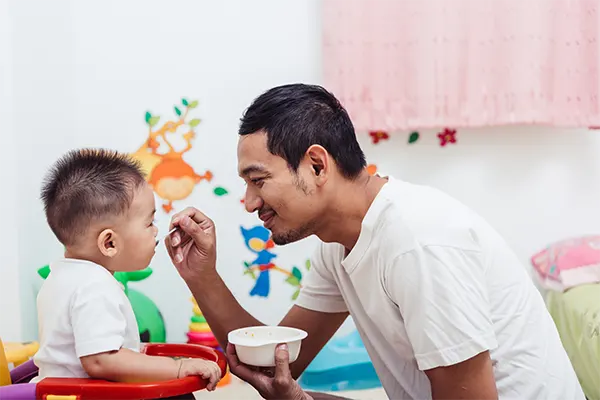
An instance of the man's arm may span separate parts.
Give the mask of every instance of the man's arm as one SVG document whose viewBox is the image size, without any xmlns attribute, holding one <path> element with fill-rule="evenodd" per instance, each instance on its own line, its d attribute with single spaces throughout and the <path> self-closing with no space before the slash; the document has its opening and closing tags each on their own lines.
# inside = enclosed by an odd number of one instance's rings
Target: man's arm
<svg viewBox="0 0 600 400">
<path fill-rule="evenodd" d="M 240 328 L 252 326 L 265 325 L 250 314 L 241 306 L 227 287 L 216 270 L 209 270 L 204 273 L 203 278 L 191 282 L 187 282 L 187 284 L 209 326 L 214 335 L 223 349 L 227 348 L 227 336 L 230 331 Z"/>
<path fill-rule="evenodd" d="M 202 280 L 194 282 L 188 282 L 188 286 L 195 298 L 214 335 L 223 349 L 227 348 L 227 335 L 230 331 L 244 327 L 264 325 L 245 310 L 237 301 L 216 271 L 210 271 L 205 274 Z M 302 329 L 308 333 L 307 338 L 303 341 L 298 359 L 291 365 L 292 375 L 296 380 L 318 353 L 334 334 L 348 316 L 348 312 L 338 313 L 327 313 L 314 311 L 294 305 L 280 323 L 280 325 Z"/>
<path fill-rule="evenodd" d="M 479 400 L 498 399 L 498 395 L 493 372 L 492 363 L 488 351 L 485 351 L 469 359 L 454 365 L 443 367 L 439 367 L 424 371 L 429 379 L 431 385 L 432 397 L 435 400 L 440 400 L 444 399 L 453 400 L 461 400 L 466 399 Z"/>
<path fill-rule="evenodd" d="M 227 349 L 227 334 L 233 330 L 249 326 L 264 325 L 242 308 L 216 271 L 216 233 L 213 221 L 197 209 L 188 208 L 173 217 L 170 225 L 170 229 L 176 226 L 180 228 L 164 240 L 170 256 L 195 298 L 217 340 L 223 349 Z M 303 287 L 297 302 L 304 307 L 294 306 L 280 324 L 305 330 L 308 334 L 308 338 L 304 340 L 298 360 L 294 363 L 293 376 L 297 378 L 344 321 L 348 314 L 346 304 L 336 284 L 330 274 L 325 277 L 321 274 L 327 274 L 323 259 L 323 246 L 320 246 L 316 258 L 312 260 L 312 269 L 303 281 Z M 314 272 L 323 267 L 323 272 Z"/>
<path fill-rule="evenodd" d="M 348 316 L 348 312 L 334 313 L 328 313 L 315 311 L 294 305 L 279 325 L 294 327 L 308 332 L 307 338 L 303 340 L 300 353 L 298 358 L 290 367 L 293 378 L 297 379 L 344 322 Z"/>
<path fill-rule="evenodd" d="M 403 316 L 403 322 L 419 369 L 425 372 L 430 382 L 433 399 L 498 399 L 490 352 L 498 346 L 494 329 L 485 272 L 486 268 L 484 255 L 476 243 L 469 241 L 468 232 L 454 232 L 452 247 L 431 245 L 420 247 L 396 257 L 386 270 L 384 280 L 387 291 Z"/>
<path fill-rule="evenodd" d="M 351 400 L 351 399 L 344 397 L 337 396 L 325 393 L 313 392 L 308 391 L 307 390 L 306 395 L 310 396 L 308 400 Z"/>
</svg>

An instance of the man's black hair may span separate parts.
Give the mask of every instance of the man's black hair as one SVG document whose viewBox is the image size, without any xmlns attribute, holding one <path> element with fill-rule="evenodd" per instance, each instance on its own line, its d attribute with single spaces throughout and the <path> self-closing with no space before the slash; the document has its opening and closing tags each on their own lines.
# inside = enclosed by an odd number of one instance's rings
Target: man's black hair
<svg viewBox="0 0 600 400">
<path fill-rule="evenodd" d="M 262 131 L 266 132 L 268 150 L 273 154 L 281 157 L 286 160 L 291 170 L 296 172 L 302 159 L 310 146 L 316 144 L 320 145 L 329 152 L 343 176 L 349 179 L 357 177 L 366 165 L 365 156 L 357 141 L 354 127 L 347 112 L 334 95 L 320 86 L 303 84 L 290 84 L 272 88 L 256 98 L 243 115 L 239 130 L 239 135 L 247 135 Z"/>
</svg>

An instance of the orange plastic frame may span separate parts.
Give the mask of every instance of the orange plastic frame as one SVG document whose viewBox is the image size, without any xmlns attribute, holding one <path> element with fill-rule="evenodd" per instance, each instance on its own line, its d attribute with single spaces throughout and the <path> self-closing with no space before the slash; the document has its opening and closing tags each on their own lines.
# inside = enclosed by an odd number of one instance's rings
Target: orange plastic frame
<svg viewBox="0 0 600 400">
<path fill-rule="evenodd" d="M 46 378 L 36 384 L 36 399 L 45 400 L 47 395 L 60 396 L 74 396 L 79 400 L 94 400 L 117 399 L 126 400 L 149 399 L 157 399 L 191 393 L 206 388 L 208 381 L 196 375 L 184 378 L 166 381 L 137 383 L 121 383 L 102 380 L 90 379 L 58 378 Z M 201 358 L 217 362 L 221 370 L 221 376 L 225 376 L 227 363 L 223 353 L 206 346 L 191 344 L 148 344 L 140 351 L 148 355 L 156 356 Z"/>
</svg>

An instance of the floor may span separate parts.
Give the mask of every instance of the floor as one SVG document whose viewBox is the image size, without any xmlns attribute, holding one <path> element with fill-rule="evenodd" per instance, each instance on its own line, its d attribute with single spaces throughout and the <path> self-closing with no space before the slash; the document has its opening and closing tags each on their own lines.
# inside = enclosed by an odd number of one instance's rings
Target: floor
<svg viewBox="0 0 600 400">
<path fill-rule="evenodd" d="M 212 392 L 205 391 L 201 391 L 194 393 L 196 399 L 203 400 L 214 400 L 251 399 L 262 399 L 256 390 L 248 384 L 233 376 L 231 383 Z M 359 391 L 333 392 L 331 394 L 358 400 L 387 400 L 387 396 L 382 388 L 378 388 L 376 389 L 372 389 Z"/>
</svg>

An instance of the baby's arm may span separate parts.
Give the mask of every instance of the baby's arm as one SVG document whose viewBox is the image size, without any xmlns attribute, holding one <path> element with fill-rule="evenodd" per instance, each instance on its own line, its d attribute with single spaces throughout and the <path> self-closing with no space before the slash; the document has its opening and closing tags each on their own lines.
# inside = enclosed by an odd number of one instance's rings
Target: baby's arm
<svg viewBox="0 0 600 400">
<path fill-rule="evenodd" d="M 86 373 L 93 378 L 124 382 L 156 381 L 176 379 L 192 375 L 198 375 L 210 380 L 208 390 L 213 390 L 220 377 L 220 369 L 216 363 L 201 359 L 177 360 L 167 357 L 151 356 L 127 349 L 125 345 L 125 337 L 129 327 L 123 309 L 123 295 L 120 288 L 108 279 L 108 281 L 85 285 L 78 288 L 72 302 L 70 317 L 75 343 L 75 350 Z"/>
<path fill-rule="evenodd" d="M 122 348 L 117 351 L 106 352 L 82 357 L 80 359 L 83 367 L 90 377 L 98 379 L 126 382 L 158 381 L 175 379 L 193 375 L 197 375 L 209 380 L 208 390 L 213 390 L 220 379 L 221 372 L 217 363 L 202 359 L 185 359 L 175 360 L 169 357 L 151 356 Z"/>
</svg>

